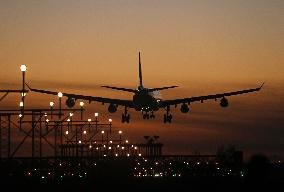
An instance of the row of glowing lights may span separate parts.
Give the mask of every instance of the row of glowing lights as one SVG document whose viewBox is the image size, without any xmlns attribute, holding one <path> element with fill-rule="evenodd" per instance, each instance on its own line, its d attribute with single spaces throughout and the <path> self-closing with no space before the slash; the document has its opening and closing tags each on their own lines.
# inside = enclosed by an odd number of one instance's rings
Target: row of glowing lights
<svg viewBox="0 0 284 192">
<path fill-rule="evenodd" d="M 70 122 L 71 121 L 70 117 L 71 118 L 75 115 L 73 113 L 69 113 L 70 118 L 69 118 L 65 121 Z M 97 119 L 98 116 L 98 113 L 94 113 L 94 115 Z M 88 122 L 92 122 L 92 119 L 90 118 L 87 119 Z M 109 117 L 108 122 L 111 123 L 112 121 L 111 117 L 110 119 Z M 23 102 L 20 102 L 20 106 L 23 107 Z M 21 114 L 19 114 L 19 116 L 21 119 L 23 115 Z M 48 119 L 46 119 L 47 124 L 50 120 Z M 44 116 L 47 117 L 47 113 L 46 112 Z M 97 120 L 94 121 L 97 122 Z"/>
<path fill-rule="evenodd" d="M 65 130 L 65 134 L 68 135 L 69 133 L 68 129 L 66 132 Z M 87 134 L 87 131 L 85 130 L 84 129 L 83 134 Z M 101 130 L 101 134 L 104 134 L 106 132 L 102 131 Z M 122 134 L 122 131 L 118 131 L 119 134 Z M 128 140 L 126 140 L 126 143 L 128 143 Z"/>
</svg>

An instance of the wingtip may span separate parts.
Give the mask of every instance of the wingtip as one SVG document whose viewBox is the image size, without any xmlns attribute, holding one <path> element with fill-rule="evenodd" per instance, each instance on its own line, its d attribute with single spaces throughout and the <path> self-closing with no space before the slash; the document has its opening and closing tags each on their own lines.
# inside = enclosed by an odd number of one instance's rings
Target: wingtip
<svg viewBox="0 0 284 192">
<path fill-rule="evenodd" d="M 261 88 L 264 86 L 265 82 L 264 81 L 260 87 Z"/>
<path fill-rule="evenodd" d="M 264 81 L 258 89 L 259 90 L 261 90 L 265 83 Z"/>
</svg>

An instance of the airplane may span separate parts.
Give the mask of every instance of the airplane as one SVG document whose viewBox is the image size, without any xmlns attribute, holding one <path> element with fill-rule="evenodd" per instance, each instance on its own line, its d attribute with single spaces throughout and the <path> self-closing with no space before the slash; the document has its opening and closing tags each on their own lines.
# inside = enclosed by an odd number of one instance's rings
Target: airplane
<svg viewBox="0 0 284 192">
<path fill-rule="evenodd" d="M 122 123 L 129 123 L 130 118 L 130 114 L 128 113 L 128 109 L 131 108 L 142 112 L 143 119 L 155 118 L 154 112 L 158 111 L 160 108 L 165 109 L 164 119 L 164 123 L 172 123 L 172 114 L 170 114 L 170 107 L 173 106 L 177 107 L 178 104 L 180 104 L 180 110 L 183 114 L 189 112 L 189 107 L 190 103 L 199 101 L 203 104 L 203 101 L 213 99 L 215 100 L 220 99 L 220 107 L 228 107 L 228 101 L 226 97 L 253 92 L 257 92 L 263 87 L 264 83 L 259 87 L 256 88 L 224 93 L 209 95 L 193 97 L 183 98 L 168 100 L 163 100 L 161 99 L 159 91 L 179 87 L 177 86 L 170 86 L 154 88 L 148 88 L 144 87 L 142 79 L 142 72 L 140 52 L 139 53 L 139 84 L 137 89 L 125 88 L 121 87 L 105 86 L 100 86 L 102 87 L 122 91 L 129 92 L 133 94 L 133 99 L 131 100 L 116 99 L 100 97 L 82 95 L 78 94 L 66 93 L 61 93 L 60 91 L 61 96 L 67 97 L 66 104 L 69 108 L 73 107 L 78 99 L 85 100 L 89 101 L 90 104 L 93 101 L 99 102 L 103 104 L 108 103 L 109 105 L 107 110 L 111 113 L 116 113 L 118 106 L 124 106 L 124 112 L 121 118 Z M 59 92 L 37 89 L 32 88 L 27 85 L 29 89 L 33 92 L 55 95 L 59 95 Z"/>
</svg>

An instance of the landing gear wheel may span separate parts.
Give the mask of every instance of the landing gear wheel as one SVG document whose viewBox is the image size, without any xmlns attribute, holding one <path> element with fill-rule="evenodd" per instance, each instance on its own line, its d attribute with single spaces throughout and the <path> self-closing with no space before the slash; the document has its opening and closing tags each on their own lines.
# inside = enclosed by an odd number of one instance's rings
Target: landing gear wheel
<svg viewBox="0 0 284 192">
<path fill-rule="evenodd" d="M 123 123 L 127 122 L 128 124 L 130 119 L 130 114 L 127 113 L 128 109 L 127 111 L 127 107 L 125 107 L 125 110 L 123 114 L 122 115 L 121 122 Z"/>
</svg>

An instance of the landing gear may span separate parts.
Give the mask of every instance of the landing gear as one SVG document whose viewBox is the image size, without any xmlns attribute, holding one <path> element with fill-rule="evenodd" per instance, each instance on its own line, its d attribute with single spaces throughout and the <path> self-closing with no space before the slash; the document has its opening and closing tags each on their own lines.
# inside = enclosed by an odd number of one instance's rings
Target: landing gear
<svg viewBox="0 0 284 192">
<path fill-rule="evenodd" d="M 168 123 L 166 122 L 171 123 L 172 119 L 172 115 L 168 113 L 170 112 L 170 106 L 167 106 L 166 110 L 166 114 L 164 114 L 164 123 Z"/>
<path fill-rule="evenodd" d="M 127 113 L 128 111 L 126 106 L 123 115 L 122 113 L 122 118 L 121 119 L 122 123 L 126 123 L 125 122 L 129 123 L 130 118 L 130 114 Z"/>
<path fill-rule="evenodd" d="M 143 119 L 154 119 L 155 117 L 154 113 L 153 112 L 152 110 L 150 115 L 148 112 L 145 112 L 144 115 L 142 111 Z"/>
</svg>

